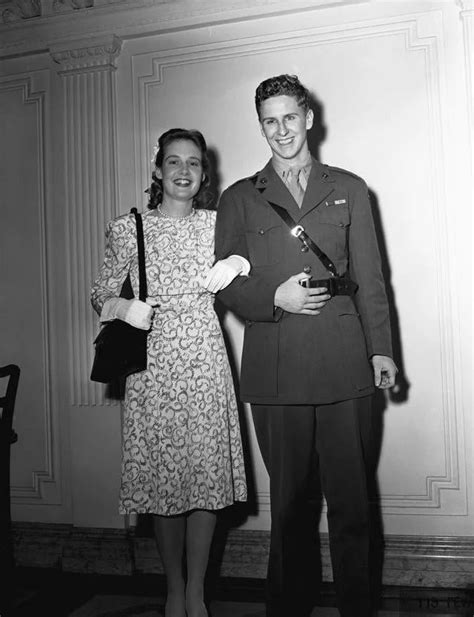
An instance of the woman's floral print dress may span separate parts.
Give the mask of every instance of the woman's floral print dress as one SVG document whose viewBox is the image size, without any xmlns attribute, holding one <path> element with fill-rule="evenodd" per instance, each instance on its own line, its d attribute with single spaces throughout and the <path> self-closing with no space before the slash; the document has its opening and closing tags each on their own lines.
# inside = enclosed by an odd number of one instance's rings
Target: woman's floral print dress
<svg viewBox="0 0 474 617">
<path fill-rule="evenodd" d="M 175 515 L 195 509 L 216 510 L 246 499 L 246 484 L 239 421 L 232 377 L 222 333 L 214 308 L 214 296 L 199 285 L 214 261 L 214 239 L 215 211 L 194 210 L 190 217 L 182 219 L 172 219 L 158 216 L 152 210 L 143 215 L 148 294 L 158 302 L 148 340 L 148 370 L 127 377 L 124 405 L 121 484 L 119 510 L 121 514 L 136 512 Z M 134 292 L 138 298 L 138 275 L 135 221 L 133 215 L 122 215 L 107 225 L 105 259 L 92 289 L 92 304 L 99 314 L 106 299 L 118 296 L 129 271 Z"/>
</svg>

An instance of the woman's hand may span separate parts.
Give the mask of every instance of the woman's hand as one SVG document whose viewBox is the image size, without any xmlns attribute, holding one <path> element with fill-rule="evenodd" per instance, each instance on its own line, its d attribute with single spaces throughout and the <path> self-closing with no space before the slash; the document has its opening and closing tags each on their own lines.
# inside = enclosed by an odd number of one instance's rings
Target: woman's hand
<svg viewBox="0 0 474 617">
<path fill-rule="evenodd" d="M 101 314 L 100 320 L 102 323 L 111 321 L 114 319 L 119 319 L 139 329 L 148 330 L 151 328 L 152 319 L 154 312 L 154 307 L 147 302 L 143 302 L 136 299 L 112 298 L 104 303 Z"/>
<path fill-rule="evenodd" d="M 237 275 L 247 275 L 250 270 L 250 264 L 245 258 L 239 255 L 232 255 L 224 259 L 217 261 L 207 274 L 205 279 L 202 284 L 204 288 L 212 293 L 216 293 L 229 285 Z"/>
</svg>

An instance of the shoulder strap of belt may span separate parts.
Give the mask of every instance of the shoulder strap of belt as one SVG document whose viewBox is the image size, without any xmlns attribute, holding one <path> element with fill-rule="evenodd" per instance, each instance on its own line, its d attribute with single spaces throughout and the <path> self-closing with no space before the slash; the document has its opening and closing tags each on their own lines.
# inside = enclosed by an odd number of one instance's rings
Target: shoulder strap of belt
<svg viewBox="0 0 474 617">
<path fill-rule="evenodd" d="M 287 225 L 290 229 L 292 235 L 300 240 L 302 244 L 313 251 L 327 270 L 329 271 L 332 276 L 339 276 L 336 267 L 332 261 L 305 232 L 304 227 L 296 223 L 287 210 L 276 204 L 267 200 L 265 200 Z M 257 175 L 250 178 L 251 182 L 255 185 Z M 262 194 L 263 189 L 256 189 Z"/>
</svg>

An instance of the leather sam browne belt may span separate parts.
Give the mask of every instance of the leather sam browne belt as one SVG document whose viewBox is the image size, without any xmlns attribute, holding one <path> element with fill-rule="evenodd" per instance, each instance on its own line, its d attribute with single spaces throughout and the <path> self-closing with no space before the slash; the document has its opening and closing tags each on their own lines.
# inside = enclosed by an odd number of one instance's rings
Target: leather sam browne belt
<svg viewBox="0 0 474 617">
<path fill-rule="evenodd" d="M 287 210 L 272 202 L 265 200 L 287 225 L 290 229 L 291 234 L 303 244 L 302 250 L 306 250 L 310 249 L 318 258 L 331 275 L 331 278 L 319 280 L 307 279 L 301 282 L 303 286 L 312 288 L 323 287 L 327 288 L 328 292 L 331 296 L 340 295 L 346 295 L 351 296 L 355 294 L 358 288 L 357 284 L 349 278 L 347 272 L 341 275 L 338 274 L 336 267 L 332 261 L 316 244 L 308 235 L 305 231 L 303 226 L 296 223 Z M 255 187 L 256 176 L 251 179 Z M 261 194 L 264 189 L 257 189 Z"/>
<path fill-rule="evenodd" d="M 315 280 L 315 279 L 303 279 L 300 284 L 304 287 L 313 288 L 323 287 L 327 289 L 330 296 L 343 295 L 353 296 L 357 289 L 357 285 L 345 275 L 344 275 L 331 278 Z"/>
</svg>

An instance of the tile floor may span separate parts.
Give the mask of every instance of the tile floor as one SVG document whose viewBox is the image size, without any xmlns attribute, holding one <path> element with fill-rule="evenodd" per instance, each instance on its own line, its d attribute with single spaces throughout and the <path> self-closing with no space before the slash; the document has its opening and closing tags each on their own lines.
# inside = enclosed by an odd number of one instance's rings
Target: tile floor
<svg viewBox="0 0 474 617">
<path fill-rule="evenodd" d="M 164 613 L 160 605 L 150 598 L 146 599 L 139 599 L 131 597 L 105 596 L 97 596 L 82 607 L 70 614 L 70 617 L 163 617 Z M 210 617 L 265 617 L 264 604 L 248 602 L 216 601 L 211 604 L 211 612 Z M 459 617 L 463 615 L 471 617 L 474 612 L 466 613 L 412 611 L 386 610 L 378 610 L 377 617 Z M 319 607 L 314 609 L 311 617 L 339 617 L 339 611 L 333 607 Z"/>
<path fill-rule="evenodd" d="M 71 613 L 70 617 L 161 617 L 164 613 L 151 598 L 138 600 L 132 597 L 117 597 L 97 596 L 83 607 Z M 264 607 L 261 603 L 221 601 L 211 603 L 211 617 L 265 617 Z M 323 607 L 314 609 L 311 617 L 339 617 L 338 609 L 331 607 Z M 400 617 L 400 611 L 381 611 L 378 617 Z"/>
<path fill-rule="evenodd" d="M 0 617 L 36 617 L 43 614 L 49 617 L 163 617 L 163 600 L 164 580 L 157 575 L 129 576 L 115 576 L 72 574 L 62 574 L 58 571 L 43 569 L 18 569 L 15 578 L 14 608 L 6 614 L 0 613 Z M 474 590 L 414 589 L 384 588 L 379 617 L 474 617 Z M 263 582 L 250 579 L 225 579 L 217 582 L 210 607 L 211 611 L 210 617 L 264 617 L 263 592 Z M 332 588 L 328 585 L 323 590 L 321 602 L 324 606 L 313 609 L 312 617 L 340 617 L 335 607 Z"/>
</svg>

